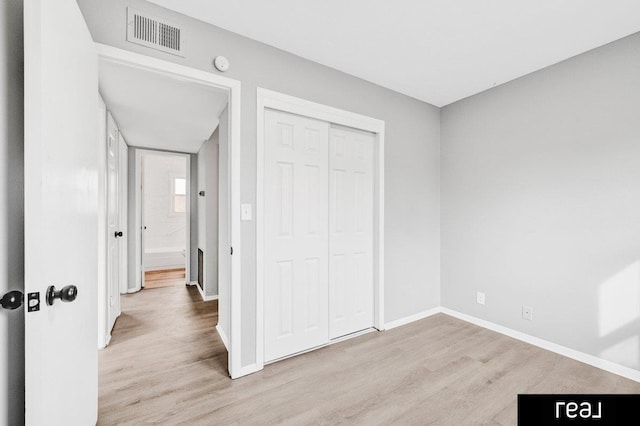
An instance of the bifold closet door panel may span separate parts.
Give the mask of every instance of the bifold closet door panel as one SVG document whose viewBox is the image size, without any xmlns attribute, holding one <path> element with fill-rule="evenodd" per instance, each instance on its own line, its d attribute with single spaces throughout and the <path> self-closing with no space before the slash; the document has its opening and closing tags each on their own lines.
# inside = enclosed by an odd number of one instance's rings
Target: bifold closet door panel
<svg viewBox="0 0 640 426">
<path fill-rule="evenodd" d="M 265 362 L 321 345 L 328 342 L 328 251 L 328 123 L 282 112 L 267 110 L 265 114 L 264 227 L 264 318 Z"/>
<path fill-rule="evenodd" d="M 373 305 L 374 301 L 373 274 L 373 154 L 374 135 L 369 133 L 336 126 L 330 129 L 329 150 L 329 282 L 329 299 L 330 339 L 356 332 L 373 326 Z"/>
</svg>

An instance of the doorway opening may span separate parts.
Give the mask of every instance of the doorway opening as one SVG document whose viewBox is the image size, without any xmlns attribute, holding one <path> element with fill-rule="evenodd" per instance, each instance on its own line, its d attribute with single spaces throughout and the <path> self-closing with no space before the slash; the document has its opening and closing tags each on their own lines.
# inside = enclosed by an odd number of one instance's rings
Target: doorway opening
<svg viewBox="0 0 640 426">
<path fill-rule="evenodd" d="M 188 284 L 190 275 L 191 224 L 190 197 L 191 193 L 190 164 L 190 155 L 148 150 L 137 150 L 136 162 L 140 184 L 135 187 L 140 189 L 141 239 L 141 248 L 142 288 L 149 289 Z"/>
<path fill-rule="evenodd" d="M 100 353 L 101 401 L 112 386 L 123 386 L 112 368 L 116 360 L 136 363 L 142 352 L 149 365 L 155 365 L 159 370 L 148 375 L 150 381 L 155 374 L 162 375 L 171 365 L 162 366 L 162 360 L 177 364 L 182 362 L 180 354 L 174 352 L 175 360 L 167 357 L 173 352 L 170 341 L 162 348 L 148 349 L 150 341 L 157 342 L 171 338 L 173 332 L 198 331 L 201 335 L 194 346 L 181 346 L 181 353 L 207 352 L 198 359 L 207 360 L 214 349 L 216 363 L 209 373 L 235 377 L 231 346 L 232 324 L 231 306 L 232 280 L 239 280 L 239 260 L 231 257 L 231 247 L 239 254 L 239 201 L 239 82 L 178 65 L 98 44 L 100 93 L 103 100 L 102 113 L 111 118 L 114 137 L 124 144 L 126 155 L 119 162 L 126 165 L 126 176 L 111 180 L 105 173 L 104 192 L 117 181 L 126 189 L 104 201 L 104 225 L 107 230 L 108 212 L 116 204 L 125 207 L 126 223 L 121 222 L 113 233 L 105 232 L 102 261 L 105 272 L 99 291 L 99 346 L 107 348 Z M 115 240 L 122 253 L 119 264 L 110 260 L 108 246 Z M 120 276 L 117 286 L 108 281 L 107 265 Z M 166 315 L 173 319 L 165 325 Z"/>
</svg>

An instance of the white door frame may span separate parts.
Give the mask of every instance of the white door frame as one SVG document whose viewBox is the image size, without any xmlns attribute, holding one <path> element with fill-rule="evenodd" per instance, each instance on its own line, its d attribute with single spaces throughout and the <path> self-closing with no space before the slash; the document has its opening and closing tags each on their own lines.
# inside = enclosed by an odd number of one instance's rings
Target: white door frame
<svg viewBox="0 0 640 426">
<path fill-rule="evenodd" d="M 135 228 L 134 241 L 136 278 L 136 287 L 127 291 L 132 292 L 140 291 L 144 285 L 143 262 L 142 254 L 144 247 L 142 230 L 143 224 L 144 206 L 143 179 L 142 156 L 146 154 L 161 155 L 183 157 L 186 161 L 186 168 L 185 172 L 186 182 L 186 201 L 185 224 L 186 231 L 185 264 L 185 282 L 190 283 L 190 269 L 191 255 L 190 251 L 191 243 L 191 210 L 190 206 L 191 198 L 191 161 L 190 154 L 184 153 L 172 152 L 141 148 L 135 148 Z"/>
<path fill-rule="evenodd" d="M 374 133 L 374 245 L 373 249 L 374 277 L 374 327 L 379 330 L 384 330 L 384 145 L 385 121 L 373 118 L 258 87 L 257 92 L 257 156 L 256 243 L 256 269 L 257 273 L 256 314 L 256 371 L 264 368 L 264 208 L 264 135 L 264 113 L 267 108 L 299 115 Z"/>
<path fill-rule="evenodd" d="M 197 83 L 221 89 L 228 93 L 229 124 L 229 143 L 230 212 L 229 216 L 230 238 L 233 251 L 230 262 L 230 330 L 228 351 L 229 355 L 229 372 L 232 378 L 239 377 L 241 373 L 241 251 L 240 193 L 241 136 L 241 85 L 240 81 L 166 61 L 106 45 L 96 43 L 96 48 L 100 59 L 126 65 L 156 73 L 173 78 Z"/>
</svg>

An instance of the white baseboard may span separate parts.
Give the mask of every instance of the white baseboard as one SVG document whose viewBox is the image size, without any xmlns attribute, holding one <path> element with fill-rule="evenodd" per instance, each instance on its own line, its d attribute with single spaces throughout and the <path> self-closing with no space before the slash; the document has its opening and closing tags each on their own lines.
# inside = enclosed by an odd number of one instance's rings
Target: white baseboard
<svg viewBox="0 0 640 426">
<path fill-rule="evenodd" d="M 196 281 L 191 281 L 186 284 L 191 285 L 196 285 L 196 286 L 200 284 Z"/>
<path fill-rule="evenodd" d="M 412 315 L 389 322 L 385 324 L 385 330 L 388 330 L 417 321 L 442 312 L 442 307 L 436 307 L 431 309 Z"/>
<path fill-rule="evenodd" d="M 202 296 L 202 294 L 201 294 L 203 301 L 207 302 L 208 301 L 218 300 L 219 298 L 219 296 L 218 295 Z"/>
<path fill-rule="evenodd" d="M 479 326 L 536 346 L 589 365 L 603 370 L 635 381 L 640 383 L 640 371 L 579 351 L 533 336 L 506 327 L 475 317 L 446 308 L 440 308 L 442 313 Z"/>
<path fill-rule="evenodd" d="M 108 345 L 111 339 L 111 334 L 109 333 L 108 335 L 101 338 L 99 343 L 98 346 L 98 350 L 102 350 L 106 348 Z"/>
<path fill-rule="evenodd" d="M 227 338 L 226 334 L 220 325 L 221 324 L 217 324 L 216 326 L 216 330 L 218 333 L 227 351 L 229 351 L 228 336 Z"/>
<path fill-rule="evenodd" d="M 147 272 L 152 272 L 168 270 L 182 269 L 185 268 L 185 264 L 162 264 L 164 265 L 149 266 L 145 266 L 144 271 Z"/>
<path fill-rule="evenodd" d="M 515 330 L 475 317 L 443 307 L 436 307 L 410 316 L 389 322 L 385 324 L 385 329 L 388 330 L 423 319 L 438 313 L 442 313 L 516 339 L 561 355 L 606 371 L 629 379 L 640 383 L 640 371 L 576 350 Z"/>
<path fill-rule="evenodd" d="M 239 378 L 259 371 L 263 369 L 264 368 L 260 366 L 256 363 L 246 366 L 240 368 L 240 371 L 236 372 L 238 373 L 230 378 L 234 379 Z"/>
<path fill-rule="evenodd" d="M 202 300 L 206 302 L 207 301 L 217 300 L 219 296 L 217 295 L 211 295 L 209 296 L 205 295 L 203 291 L 199 285 L 196 285 L 197 288 L 201 296 Z"/>
</svg>

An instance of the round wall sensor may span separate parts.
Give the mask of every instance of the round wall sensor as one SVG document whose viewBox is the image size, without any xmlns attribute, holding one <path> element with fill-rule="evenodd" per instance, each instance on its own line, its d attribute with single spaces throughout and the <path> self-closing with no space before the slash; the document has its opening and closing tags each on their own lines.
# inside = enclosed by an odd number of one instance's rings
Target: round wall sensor
<svg viewBox="0 0 640 426">
<path fill-rule="evenodd" d="M 227 58 L 223 56 L 217 56 L 214 60 L 214 65 L 216 69 L 222 72 L 226 72 L 229 68 L 229 62 Z"/>
</svg>

